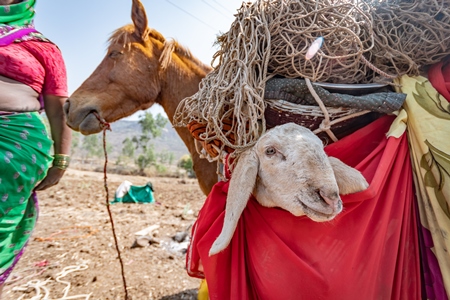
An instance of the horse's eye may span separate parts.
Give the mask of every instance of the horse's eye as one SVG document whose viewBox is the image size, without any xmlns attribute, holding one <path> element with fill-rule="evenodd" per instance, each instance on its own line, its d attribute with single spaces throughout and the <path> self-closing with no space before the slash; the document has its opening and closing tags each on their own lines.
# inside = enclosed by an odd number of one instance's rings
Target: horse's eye
<svg viewBox="0 0 450 300">
<path fill-rule="evenodd" d="M 110 58 L 116 58 L 124 53 L 121 53 L 123 52 L 113 50 L 113 51 L 110 52 L 109 55 Z"/>
<path fill-rule="evenodd" d="M 265 154 L 269 156 L 274 156 L 272 155 L 276 154 L 276 149 L 273 147 L 269 147 L 265 150 Z"/>
</svg>

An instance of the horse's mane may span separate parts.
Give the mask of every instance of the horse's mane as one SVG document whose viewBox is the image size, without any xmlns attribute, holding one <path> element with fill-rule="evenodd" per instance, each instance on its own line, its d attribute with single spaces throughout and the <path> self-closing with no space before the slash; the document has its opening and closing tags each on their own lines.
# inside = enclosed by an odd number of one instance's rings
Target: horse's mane
<svg viewBox="0 0 450 300">
<path fill-rule="evenodd" d="M 157 41 L 163 44 L 163 51 L 160 58 L 161 67 L 164 69 L 167 67 L 171 60 L 171 54 L 175 52 L 178 56 L 187 58 L 191 61 L 200 66 L 204 68 L 210 68 L 201 61 L 194 56 L 192 54 L 189 49 L 179 44 L 176 40 L 172 39 L 166 39 L 161 33 L 154 29 L 149 28 L 148 33 L 148 37 Z M 129 48 L 132 42 L 136 41 L 136 37 L 133 36 L 134 30 L 134 24 L 128 24 L 118 29 L 113 32 L 108 40 L 109 44 L 110 45 L 114 43 L 122 43 L 124 46 Z"/>
</svg>

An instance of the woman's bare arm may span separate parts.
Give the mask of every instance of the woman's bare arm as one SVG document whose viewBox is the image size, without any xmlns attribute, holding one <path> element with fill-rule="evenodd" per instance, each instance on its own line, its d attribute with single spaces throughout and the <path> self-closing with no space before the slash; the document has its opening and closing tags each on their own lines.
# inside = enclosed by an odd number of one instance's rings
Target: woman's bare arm
<svg viewBox="0 0 450 300">
<path fill-rule="evenodd" d="M 44 97 L 45 111 L 50 124 L 51 136 L 54 142 L 54 154 L 63 154 L 70 155 L 71 141 L 72 131 L 66 124 L 63 106 L 67 98 L 53 95 L 48 95 Z M 57 184 L 63 175 L 65 171 L 53 165 L 48 171 L 46 178 L 34 189 L 39 190 L 43 190 Z"/>
</svg>

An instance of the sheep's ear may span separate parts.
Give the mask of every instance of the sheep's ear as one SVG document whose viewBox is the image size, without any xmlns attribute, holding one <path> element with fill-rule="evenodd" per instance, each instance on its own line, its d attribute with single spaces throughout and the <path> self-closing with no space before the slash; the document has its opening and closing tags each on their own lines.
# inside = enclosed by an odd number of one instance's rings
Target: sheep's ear
<svg viewBox="0 0 450 300">
<path fill-rule="evenodd" d="M 333 169 L 334 173 L 339 189 L 339 194 L 344 195 L 359 192 L 367 189 L 369 185 L 363 175 L 357 170 L 347 165 L 338 159 L 334 157 L 329 157 L 329 160 Z"/>
<path fill-rule="evenodd" d="M 255 185 L 259 162 L 257 155 L 253 149 L 250 149 L 243 153 L 242 153 L 231 176 L 227 200 L 223 227 L 220 234 L 213 244 L 209 252 L 210 256 L 218 253 L 226 248 L 229 244 L 232 238 L 241 214 L 246 206 Z"/>
</svg>

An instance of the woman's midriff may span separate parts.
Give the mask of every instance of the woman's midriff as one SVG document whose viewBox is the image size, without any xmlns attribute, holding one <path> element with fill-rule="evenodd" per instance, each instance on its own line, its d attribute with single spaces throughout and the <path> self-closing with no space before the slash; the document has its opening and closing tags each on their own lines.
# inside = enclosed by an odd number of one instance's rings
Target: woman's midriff
<svg viewBox="0 0 450 300">
<path fill-rule="evenodd" d="M 38 93 L 30 87 L 17 81 L 11 79 L 0 75 L 0 111 L 15 112 L 26 112 L 37 111 L 41 109 L 40 104 L 38 98 Z"/>
</svg>

